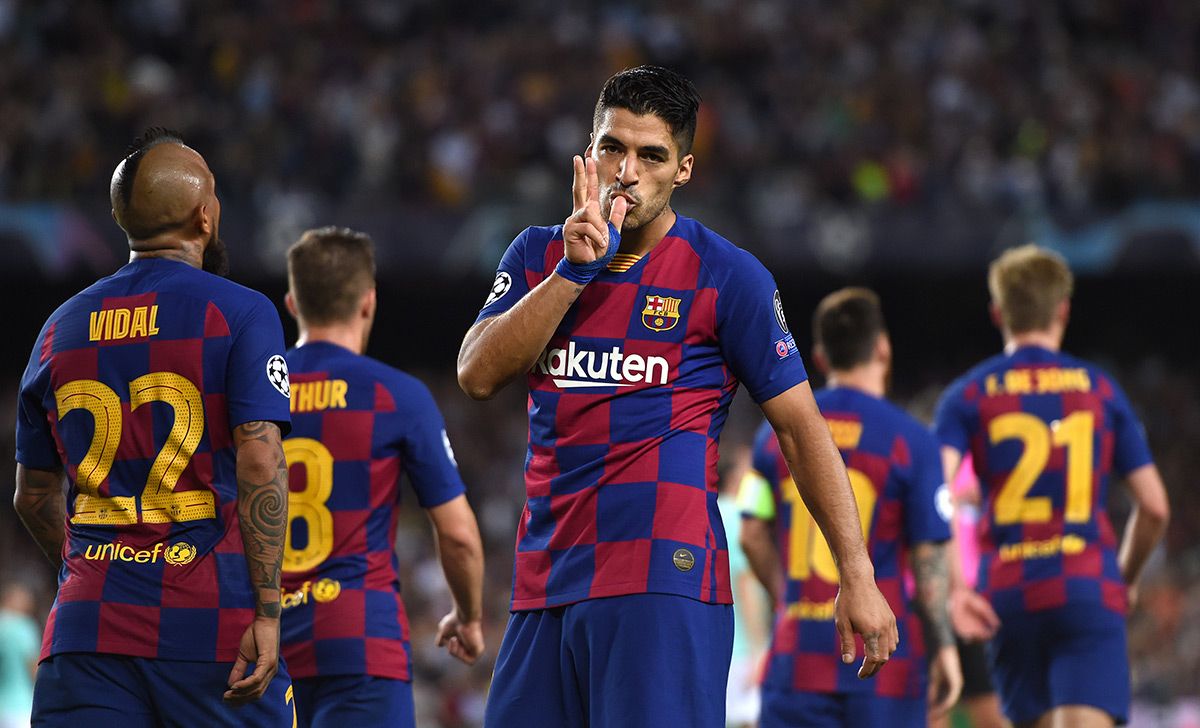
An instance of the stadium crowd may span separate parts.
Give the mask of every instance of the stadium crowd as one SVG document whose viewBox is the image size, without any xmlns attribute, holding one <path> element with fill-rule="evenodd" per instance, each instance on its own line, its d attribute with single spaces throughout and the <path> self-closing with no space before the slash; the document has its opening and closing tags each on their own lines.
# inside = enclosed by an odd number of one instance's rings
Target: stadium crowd
<svg viewBox="0 0 1200 728">
<path fill-rule="evenodd" d="M 398 540 L 404 598 L 412 625 L 418 725 L 445 728 L 480 726 L 491 666 L 507 615 L 512 569 L 513 533 L 523 498 L 522 465 L 526 427 L 520 391 L 505 391 L 497 400 L 482 404 L 466 399 L 451 376 L 431 369 L 416 372 L 431 388 L 444 414 L 473 507 L 478 514 L 486 551 L 485 624 L 490 653 L 481 664 L 467 668 L 433 645 L 437 623 L 451 600 L 435 556 L 429 526 L 407 489 Z M 1188 373 L 1153 358 L 1137 368 L 1113 369 L 1143 418 L 1175 512 L 1165 546 L 1147 568 L 1137 610 L 1130 620 L 1130 645 L 1134 677 L 1135 717 L 1149 715 L 1141 725 L 1192 726 L 1182 718 L 1166 717 L 1156 712 L 1170 706 L 1174 716 L 1200 683 L 1200 550 L 1189 525 L 1200 521 L 1200 496 L 1187 485 L 1195 464 L 1194 443 L 1200 441 L 1200 387 Z M 48 609 L 54 588 L 52 572 L 8 508 L 0 510 L 0 552 L 4 552 L 0 582 L 18 580 L 30 585 L 38 596 L 40 615 Z M 723 441 L 723 453 L 747 445 L 757 423 L 757 410 L 740 396 Z M 915 391 L 900 382 L 897 399 L 926 420 L 942 387 L 934 384 Z M 14 418 L 15 378 L 4 387 L 0 417 Z M 954 372 L 930 361 L 931 381 L 949 382 Z M 0 457 L 12 457 L 12 431 L 0 430 Z M 1128 499 L 1115 487 L 1111 511 L 1122 519 Z M 11 499 L 11 483 L 0 484 L 0 498 Z"/>
<path fill-rule="evenodd" d="M 1200 65 L 1200 6 L 1184 2 L 874 2 L 821 3 L 780 0 L 589 4 L 535 0 L 501 3 L 365 0 L 343 4 L 319 0 L 191 3 L 184 0 L 0 1 L 0 199 L 64 200 L 105 219 L 106 166 L 125 142 L 151 123 L 177 128 L 207 154 L 225 195 L 243 201 L 227 214 L 263 246 L 313 217 L 367 218 L 380 209 L 403 210 L 404 229 L 393 231 L 410 259 L 438 254 L 417 240 L 451 236 L 469 212 L 514 203 L 559 215 L 562 162 L 584 146 L 594 86 L 612 70 L 644 61 L 672 65 L 692 77 L 707 97 L 695 147 L 706 167 L 689 188 L 688 201 L 735 239 L 766 242 L 777 259 L 845 239 L 874 217 L 908 220 L 960 241 L 970 226 L 992 228 L 968 237 L 986 250 L 998 225 L 1021 211 L 1049 210 L 1070 223 L 1138 199 L 1193 196 L 1200 191 L 1200 86 L 1192 70 Z M 948 243 L 937 252 L 951 261 L 965 253 Z M 489 251 L 471 263 L 491 265 Z"/>
</svg>

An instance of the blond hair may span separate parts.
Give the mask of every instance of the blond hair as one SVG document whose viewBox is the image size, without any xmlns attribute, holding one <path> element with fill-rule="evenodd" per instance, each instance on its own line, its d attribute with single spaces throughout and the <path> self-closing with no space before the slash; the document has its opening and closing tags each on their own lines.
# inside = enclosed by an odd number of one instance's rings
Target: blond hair
<svg viewBox="0 0 1200 728">
<path fill-rule="evenodd" d="M 1069 300 L 1073 289 L 1073 276 L 1064 258 L 1056 253 L 1032 244 L 1028 244 L 1006 251 L 989 266 L 988 284 L 993 304 L 999 309 L 1004 327 L 1013 334 L 1048 329 L 1052 323 L 1059 303 Z"/>
</svg>

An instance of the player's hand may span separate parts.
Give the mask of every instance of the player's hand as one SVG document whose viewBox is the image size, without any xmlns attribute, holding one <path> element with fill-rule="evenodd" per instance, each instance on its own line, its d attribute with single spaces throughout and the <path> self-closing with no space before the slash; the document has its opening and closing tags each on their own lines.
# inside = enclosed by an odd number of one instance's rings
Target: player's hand
<svg viewBox="0 0 1200 728">
<path fill-rule="evenodd" d="M 941 647 L 932 657 L 929 664 L 929 683 L 928 694 L 929 716 L 932 720 L 939 717 L 951 709 L 958 701 L 963 685 L 963 677 L 957 648 L 953 645 Z"/>
<path fill-rule="evenodd" d="M 858 677 L 864 679 L 873 676 L 888 660 L 898 645 L 898 634 L 895 616 L 872 578 L 843 579 L 835 603 L 835 623 L 840 639 L 843 664 L 850 664 L 854 661 L 856 652 L 854 633 L 862 636 L 865 648 L 865 658 L 858 672 Z"/>
<path fill-rule="evenodd" d="M 449 654 L 468 665 L 474 664 L 483 653 L 485 648 L 481 620 L 465 621 L 459 615 L 456 609 L 445 616 L 439 623 L 436 642 L 438 647 L 446 647 Z"/>
<path fill-rule="evenodd" d="M 992 637 L 1000 627 L 1000 619 L 987 599 L 970 588 L 962 587 L 954 590 L 950 595 L 949 610 L 954 630 L 959 637 L 970 642 L 986 641 Z"/>
<path fill-rule="evenodd" d="M 574 172 L 573 185 L 573 212 L 565 221 L 563 231 L 566 259 L 573 264 L 591 263 L 603 258 L 607 252 L 609 236 L 607 223 L 611 223 L 617 231 L 621 230 L 629 203 L 624 197 L 614 196 L 606 219 L 601 209 L 598 174 L 595 161 L 590 156 L 585 160 L 577 154 L 573 159 Z"/>
<path fill-rule="evenodd" d="M 223 700 L 234 706 L 241 706 L 258 699 L 264 694 L 278 670 L 280 631 L 278 618 L 256 616 L 241 638 L 238 654 L 228 679 L 229 690 L 224 693 Z M 246 668 L 252 666 L 252 674 L 246 676 Z"/>
</svg>

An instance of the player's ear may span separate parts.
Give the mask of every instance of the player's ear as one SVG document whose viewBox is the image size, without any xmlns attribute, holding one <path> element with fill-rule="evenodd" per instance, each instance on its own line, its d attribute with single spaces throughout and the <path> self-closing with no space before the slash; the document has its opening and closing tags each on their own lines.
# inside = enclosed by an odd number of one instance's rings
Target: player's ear
<svg viewBox="0 0 1200 728">
<path fill-rule="evenodd" d="M 829 362 L 823 347 L 820 343 L 814 344 L 813 353 L 813 361 L 819 371 L 823 374 L 827 375 L 829 371 Z"/>
<path fill-rule="evenodd" d="M 1004 327 L 1002 314 L 998 305 L 993 301 L 989 303 L 989 313 L 993 324 L 1003 332 Z"/>
<path fill-rule="evenodd" d="M 1056 321 L 1065 329 L 1070 317 L 1070 303 L 1069 299 L 1065 299 L 1059 303 L 1056 309 Z"/>
<path fill-rule="evenodd" d="M 680 165 L 673 182 L 673 187 L 677 188 L 683 186 L 689 182 L 691 177 L 694 160 L 694 156 L 689 153 L 680 160 Z"/>
<path fill-rule="evenodd" d="M 878 337 L 875 349 L 875 355 L 876 359 L 889 366 L 892 359 L 892 349 L 889 336 L 885 332 L 881 332 Z"/>
<path fill-rule="evenodd" d="M 299 319 L 298 309 L 295 300 L 290 290 L 285 295 L 285 307 L 290 315 L 295 319 Z"/>
<path fill-rule="evenodd" d="M 367 290 L 363 297 L 359 314 L 361 318 L 372 319 L 375 314 L 377 306 L 377 295 L 376 288 L 373 286 Z"/>
<path fill-rule="evenodd" d="M 194 217 L 194 223 L 198 231 L 205 236 L 209 235 L 213 229 L 213 219 L 212 212 L 207 203 L 203 203 L 197 208 Z"/>
</svg>

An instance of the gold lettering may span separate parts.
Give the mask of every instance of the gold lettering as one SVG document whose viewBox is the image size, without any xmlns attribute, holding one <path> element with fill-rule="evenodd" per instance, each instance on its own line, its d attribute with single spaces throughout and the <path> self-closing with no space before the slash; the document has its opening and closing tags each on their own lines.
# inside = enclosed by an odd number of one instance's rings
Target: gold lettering
<svg viewBox="0 0 1200 728">
<path fill-rule="evenodd" d="M 131 338 L 143 337 L 147 335 L 147 312 L 145 307 L 138 307 L 133 310 L 132 320 L 129 334 Z"/>
<path fill-rule="evenodd" d="M 313 383 L 304 383 L 300 391 L 299 403 L 297 409 L 301 412 L 313 411 L 313 402 L 315 393 Z"/>
<path fill-rule="evenodd" d="M 153 336 L 158 334 L 160 330 L 156 323 L 158 308 L 159 308 L 157 304 L 150 306 L 149 326 L 148 335 Z"/>
<path fill-rule="evenodd" d="M 111 338 L 116 339 L 126 338 L 129 334 L 130 310 L 122 308 L 113 310 L 112 316 L 114 321 L 113 326 L 113 330 Z"/>
<path fill-rule="evenodd" d="M 138 563 L 149 563 L 151 560 L 151 551 L 142 550 L 136 553 L 134 560 Z"/>
<path fill-rule="evenodd" d="M 331 407 L 336 408 L 346 408 L 347 404 L 345 399 L 348 389 L 348 385 L 346 381 L 338 379 L 332 381 Z"/>
<path fill-rule="evenodd" d="M 861 438 L 863 428 L 862 423 L 849 420 L 826 419 L 834 441 L 837 447 L 842 450 L 851 450 L 857 447 Z"/>
<path fill-rule="evenodd" d="M 94 311 L 90 313 L 89 326 L 89 340 L 94 341 L 100 340 L 102 333 L 102 328 L 108 311 Z"/>
<path fill-rule="evenodd" d="M 1005 372 L 1004 383 L 1004 387 L 1008 394 L 1031 394 L 1033 390 L 1031 374 L 1029 370 L 1010 370 Z"/>
<path fill-rule="evenodd" d="M 325 381 L 313 383 L 314 391 L 314 409 L 319 410 L 324 410 L 328 408 L 330 396 L 330 382 L 326 379 Z"/>
</svg>

